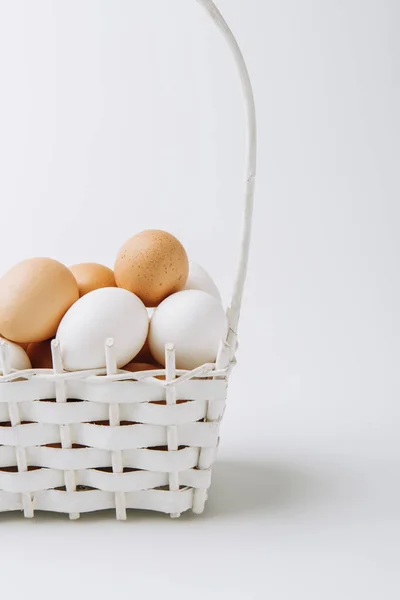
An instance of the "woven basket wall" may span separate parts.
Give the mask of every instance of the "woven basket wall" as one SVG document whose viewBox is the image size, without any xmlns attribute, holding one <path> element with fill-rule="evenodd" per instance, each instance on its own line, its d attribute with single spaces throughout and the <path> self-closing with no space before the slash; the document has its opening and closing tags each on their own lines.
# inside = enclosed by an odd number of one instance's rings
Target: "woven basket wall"
<svg viewBox="0 0 400 600">
<path fill-rule="evenodd" d="M 146 509 L 164 512 L 174 517 L 189 509 L 196 513 L 203 512 L 211 477 L 211 470 L 219 441 L 219 429 L 225 406 L 228 379 L 237 346 L 237 329 L 248 258 L 254 190 L 256 155 L 256 128 L 253 96 L 247 69 L 236 41 L 221 15 L 211 0 L 197 0 L 212 18 L 231 49 L 241 79 L 246 111 L 247 139 L 245 185 L 245 205 L 240 257 L 232 301 L 227 311 L 229 330 L 227 338 L 221 341 L 216 363 L 202 366 L 190 372 L 175 370 L 175 351 L 172 345 L 166 345 L 166 368 L 159 371 L 132 373 L 116 369 L 113 340 L 105 340 L 106 370 L 64 372 L 58 342 L 52 341 L 53 369 L 40 369 L 16 372 L 9 368 L 8 345 L 0 344 L 0 357 L 3 374 L 0 378 L 0 511 L 23 511 L 25 517 L 33 517 L 36 510 L 66 513 L 74 520 L 86 512 L 113 508 L 118 519 L 125 520 L 127 509 Z"/>
</svg>

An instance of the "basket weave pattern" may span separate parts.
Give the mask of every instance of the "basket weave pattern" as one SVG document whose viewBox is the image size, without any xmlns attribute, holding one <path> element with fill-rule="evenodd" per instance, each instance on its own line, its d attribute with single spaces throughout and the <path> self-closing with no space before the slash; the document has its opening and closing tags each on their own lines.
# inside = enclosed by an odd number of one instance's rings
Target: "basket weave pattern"
<svg viewBox="0 0 400 600">
<path fill-rule="evenodd" d="M 117 370 L 113 340 L 105 340 L 106 369 L 72 372 L 64 372 L 58 341 L 52 341 L 53 369 L 15 371 L 9 369 L 8 344 L 0 344 L 0 357 L 3 374 L 0 378 L 0 511 L 23 510 L 25 517 L 33 517 L 35 510 L 62 512 L 75 519 L 82 513 L 105 509 L 114 509 L 118 520 L 125 520 L 127 508 L 148 509 L 168 513 L 174 518 L 189 509 L 196 513 L 203 512 L 211 477 L 211 467 L 214 461 L 219 440 L 219 428 L 225 406 L 228 377 L 233 364 L 237 345 L 237 330 L 247 267 L 251 232 L 256 162 L 256 126 L 254 102 L 249 75 L 239 47 L 232 33 L 212 0 L 197 0 L 206 10 L 225 39 L 236 63 L 241 82 L 245 108 L 247 139 L 244 190 L 244 212 L 239 261 L 231 302 L 227 310 L 228 328 L 226 339 L 221 340 L 216 363 L 204 365 L 189 372 L 175 370 L 175 349 L 168 343 L 165 349 L 165 370 L 134 373 Z"/>
<path fill-rule="evenodd" d="M 84 512 L 115 507 L 119 519 L 125 519 L 127 508 L 147 508 L 176 515 L 190 508 L 197 512 L 202 512 L 211 477 L 211 468 L 218 442 L 219 423 L 225 406 L 227 382 L 222 370 L 217 380 L 203 377 L 216 371 L 205 368 L 196 371 L 196 379 L 183 374 L 172 382 L 156 379 L 153 375 L 167 374 L 167 370 L 134 374 L 125 372 L 114 375 L 94 375 L 87 372 L 55 373 L 40 370 L 16 373 L 4 377 L 0 389 L 0 511 L 23 509 L 25 516 L 32 517 L 35 509 L 69 513 L 72 519 Z"/>
</svg>

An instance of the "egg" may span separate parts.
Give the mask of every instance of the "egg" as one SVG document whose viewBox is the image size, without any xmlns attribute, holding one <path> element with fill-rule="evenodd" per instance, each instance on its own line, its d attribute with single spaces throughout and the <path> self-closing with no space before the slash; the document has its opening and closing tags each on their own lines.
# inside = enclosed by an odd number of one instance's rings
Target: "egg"
<svg viewBox="0 0 400 600">
<path fill-rule="evenodd" d="M 132 361 L 123 367 L 123 369 L 132 372 L 146 371 L 151 370 L 161 369 L 164 368 L 160 365 L 151 364 L 149 363 L 135 362 L 136 358 L 134 361 Z"/>
<path fill-rule="evenodd" d="M 6 344 L 8 352 L 9 366 L 11 369 L 20 370 L 31 369 L 31 364 L 28 356 L 24 349 L 17 344 L 4 339 L 0 337 L 0 343 Z M 3 375 L 3 365 L 0 359 L 0 374 Z"/>
<path fill-rule="evenodd" d="M 18 342 L 19 347 L 20 346 L 26 351 L 29 345 L 29 341 L 28 343 L 24 342 Z M 0 337 L 2 337 L 1 335 Z"/>
<path fill-rule="evenodd" d="M 113 271 L 109 268 L 103 265 L 95 263 L 82 263 L 71 266 L 70 270 L 74 276 L 77 282 L 80 296 L 82 296 L 96 289 L 107 287 L 116 287 L 116 285 Z"/>
<path fill-rule="evenodd" d="M 187 281 L 184 288 L 186 290 L 200 290 L 209 293 L 221 302 L 221 297 L 218 289 L 215 283 L 211 277 L 203 267 L 197 263 L 193 261 L 189 261 L 189 272 Z"/>
<path fill-rule="evenodd" d="M 70 308 L 61 321 L 56 336 L 59 341 L 64 368 L 68 370 L 78 370 L 100 368 L 106 367 L 104 344 L 108 338 L 114 338 L 114 347 L 118 368 L 130 362 L 137 354 L 142 347 L 146 339 L 148 331 L 148 315 L 145 307 L 140 299 L 132 293 L 124 289 L 110 287 L 95 290 L 83 296 Z"/>
<path fill-rule="evenodd" d="M 147 337 L 143 346 L 135 358 L 138 362 L 145 363 L 151 363 L 153 360 L 153 358 L 150 351 L 148 338 Z"/>
<path fill-rule="evenodd" d="M 51 349 L 51 340 L 46 340 L 41 342 L 34 342 L 29 344 L 26 351 L 30 359 L 33 368 L 41 368 L 52 369 L 53 365 Z"/>
<path fill-rule="evenodd" d="M 118 287 L 124 288 L 134 293 L 149 307 L 155 307 L 164 299 L 171 294 L 183 289 L 187 280 L 189 267 L 186 251 L 180 242 L 172 234 L 159 230 L 146 230 L 132 237 L 123 245 L 118 254 L 114 268 L 115 279 Z"/>
<path fill-rule="evenodd" d="M 153 357 L 161 364 L 165 366 L 165 344 L 174 343 L 176 356 L 176 367 L 180 369 L 193 369 L 205 363 L 215 362 L 220 340 L 225 338 L 227 331 L 227 319 L 221 304 L 216 298 L 205 292 L 197 290 L 185 290 L 172 295 L 163 301 L 156 309 L 151 320 L 149 336 L 149 346 Z"/>
<path fill-rule="evenodd" d="M 124 370 L 135 373 L 141 371 L 148 371 L 161 370 L 163 369 L 162 365 L 149 363 L 140 362 L 136 362 L 137 356 L 135 359 L 123 367 Z M 159 380 L 165 380 L 165 375 L 159 375 L 154 377 Z M 153 374 L 149 373 L 150 377 Z"/>
<path fill-rule="evenodd" d="M 55 260 L 48 258 L 31 258 L 18 263 L 0 279 L 0 330 L 6 338 L 15 342 L 37 342 L 53 337 L 62 318 L 71 305 L 79 298 L 78 286 L 72 274 L 67 267 Z"/>
<path fill-rule="evenodd" d="M 147 337 L 144 343 L 144 344 L 135 358 L 135 361 L 142 363 L 150 363 L 154 362 L 154 360 L 151 354 L 149 347 L 148 341 L 148 337 Z M 146 308 L 147 314 L 148 312 L 149 324 L 151 319 L 154 309 L 152 308 Z"/>
</svg>

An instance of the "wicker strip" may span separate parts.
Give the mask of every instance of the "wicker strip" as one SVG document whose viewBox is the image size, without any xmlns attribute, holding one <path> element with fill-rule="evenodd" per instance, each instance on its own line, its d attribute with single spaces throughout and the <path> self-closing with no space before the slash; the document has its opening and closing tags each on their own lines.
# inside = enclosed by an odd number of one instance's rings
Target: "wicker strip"
<svg viewBox="0 0 400 600">
<path fill-rule="evenodd" d="M 141 470 L 122 473 L 108 472 L 93 469 L 75 470 L 75 479 L 78 486 L 86 486 L 97 489 L 117 493 L 153 489 L 169 485 L 169 473 Z M 3 491 L 23 494 L 33 492 L 64 487 L 64 472 L 56 469 L 43 468 L 29 471 L 13 473 L 0 472 L 0 487 Z M 211 470 L 202 470 L 192 469 L 179 473 L 179 478 L 182 486 L 208 489 L 210 482 Z"/>
<path fill-rule="evenodd" d="M 75 375 L 76 379 L 66 379 L 66 394 L 67 398 L 84 400 L 93 402 L 110 404 L 117 400 L 117 404 L 126 404 L 161 401 L 165 400 L 165 383 L 161 381 L 111 381 L 98 377 L 85 378 L 77 371 L 68 375 Z M 56 398 L 55 381 L 63 378 L 56 375 L 44 375 L 38 369 L 34 375 L 25 381 L 2 382 L 0 386 L 0 403 L 17 402 L 17 403 L 43 399 L 52 399 Z M 191 400 L 217 400 L 226 397 L 227 382 L 223 380 L 218 381 L 206 380 L 189 380 L 177 384 L 177 398 Z M 21 372 L 15 374 L 15 378 L 21 378 Z"/>
<path fill-rule="evenodd" d="M 42 446 L 33 446 L 25 449 L 28 464 L 33 466 L 50 468 L 62 470 L 80 470 L 88 468 L 103 468 L 111 466 L 111 452 L 107 450 L 101 450 L 97 448 L 80 448 L 66 449 Z M 140 469 L 169 473 L 174 471 L 179 472 L 193 468 L 197 465 L 199 449 L 194 447 L 187 447 L 174 451 L 160 450 L 144 448 L 122 451 L 123 468 Z M 0 469 L 16 467 L 15 447 L 11 446 L 0 446 Z"/>
<path fill-rule="evenodd" d="M 167 385 L 166 390 L 166 403 L 168 407 L 176 407 L 176 394 L 177 390 L 176 386 L 170 385 L 176 378 L 175 353 L 173 344 L 167 344 L 165 348 L 166 381 Z M 176 451 L 178 447 L 178 430 L 176 425 L 172 424 L 166 427 L 168 451 Z M 169 487 L 170 491 L 175 491 L 179 490 L 179 483 L 182 479 L 177 471 L 171 471 L 169 474 Z M 171 513 L 171 518 L 178 518 L 181 513 Z"/>
<path fill-rule="evenodd" d="M 22 421 L 55 424 L 71 424 L 79 422 L 108 421 L 109 416 L 109 410 L 106 404 L 83 401 L 57 404 L 52 401 L 34 401 L 30 402 L 19 403 L 19 413 Z M 172 425 L 177 425 L 200 420 L 206 415 L 206 401 L 181 401 L 175 405 L 164 405 L 149 403 L 124 404 L 119 407 L 121 421 L 126 421 L 167 426 Z M 7 405 L 0 405 L 0 423 L 9 421 L 9 417 Z"/>
<path fill-rule="evenodd" d="M 60 348 L 58 340 L 52 340 L 51 345 L 52 357 L 55 374 L 63 374 L 63 368 Z M 61 424 L 59 429 L 60 433 L 60 440 L 62 449 L 71 449 L 72 445 L 71 428 L 69 424 Z M 60 378 L 55 382 L 56 402 L 57 404 L 64 405 L 67 400 L 66 381 Z M 73 470 L 64 469 L 64 479 L 66 490 L 73 493 L 76 489 L 76 483 L 75 474 Z M 76 520 L 80 516 L 78 512 L 70 512 L 69 516 L 71 520 Z M 48 486 L 52 488 L 57 486 Z"/>
<path fill-rule="evenodd" d="M 96 490 L 68 492 L 55 490 L 47 490 L 34 493 L 35 510 L 40 510 L 64 513 L 78 512 L 82 513 L 110 509 L 115 509 L 115 493 Z M 145 509 L 167 513 L 176 512 L 181 513 L 191 508 L 193 500 L 193 489 L 188 488 L 175 492 L 171 492 L 167 490 L 149 490 L 126 493 L 126 507 L 133 509 Z M 0 511 L 22 510 L 21 494 L 0 491 Z"/>
<path fill-rule="evenodd" d="M 27 461 L 25 449 L 18 444 L 15 447 L 15 457 L 19 475 L 23 475 L 27 470 Z M 0 345 L 0 356 L 3 375 L 6 376 L 11 372 L 9 358 L 8 347 L 3 341 Z M 25 518 L 31 518 L 34 516 L 34 512 L 30 490 L 25 490 L 21 497 Z M 18 405 L 10 402 L 8 404 L 9 419 L 12 427 L 20 426 L 21 421 L 19 413 Z"/>
<path fill-rule="evenodd" d="M 78 423 L 70 426 L 72 443 L 108 450 L 119 450 L 150 447 L 167 445 L 167 433 L 165 427 L 157 425 L 139 424 L 116 427 L 83 423 Z M 45 445 L 60 443 L 61 439 L 59 426 L 49 424 L 30 423 L 7 427 L 0 427 L 0 444 L 25 447 L 37 445 Z M 213 447 L 217 444 L 219 423 L 205 423 L 197 422 L 177 426 L 177 432 L 179 445 L 185 445 L 201 447 Z"/>
<path fill-rule="evenodd" d="M 117 373 L 117 363 L 113 339 L 108 339 L 105 344 L 106 364 L 107 377 Z M 114 489 L 115 493 L 115 498 L 116 516 L 117 520 L 126 520 L 126 503 L 124 493 L 125 489 Z M 113 450 L 111 454 L 111 459 L 113 475 L 113 480 L 116 484 L 120 480 L 120 477 L 115 475 L 123 473 L 123 463 L 121 450 Z M 119 405 L 114 402 L 109 404 L 109 422 L 111 427 L 120 427 L 120 412 Z M 89 485 L 103 490 L 102 486 L 94 485 L 88 483 L 82 485 Z M 150 485 L 140 489 L 145 489 L 155 486 Z"/>
</svg>

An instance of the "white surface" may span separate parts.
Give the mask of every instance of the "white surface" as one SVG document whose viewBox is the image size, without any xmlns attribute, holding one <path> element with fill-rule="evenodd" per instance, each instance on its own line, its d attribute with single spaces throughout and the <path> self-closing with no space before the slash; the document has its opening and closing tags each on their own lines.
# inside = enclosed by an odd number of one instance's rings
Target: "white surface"
<svg viewBox="0 0 400 600">
<path fill-rule="evenodd" d="M 222 428 L 221 450 L 205 515 L 173 521 L 159 515 L 132 514 L 127 523 L 115 523 L 113 517 L 88 516 L 73 524 L 63 517 L 43 517 L 30 523 L 17 516 L 0 516 L 2 591 L 37 598 L 67 598 L 97 594 L 97 598 L 198 598 L 298 600 L 397 600 L 399 596 L 400 501 L 398 344 L 399 336 L 399 155 L 398 6 L 395 0 L 343 0 L 319 3 L 310 0 L 263 3 L 253 0 L 219 0 L 219 5 L 241 43 L 254 83 L 260 127 L 260 157 L 256 199 L 254 240 L 240 332 L 239 364 L 231 379 L 229 403 Z M 0 1 L 1 96 L 0 195 L 8 220 L 2 226 L 2 270 L 25 256 L 50 255 L 69 264 L 90 260 L 111 265 L 122 241 L 145 227 L 163 227 L 179 236 L 193 259 L 203 264 L 221 288 L 225 301 L 230 290 L 239 224 L 242 165 L 242 111 L 235 72 L 220 40 L 196 3 L 183 0 L 54 2 Z M 254 368 L 261 368 L 265 377 L 249 388 L 246 381 Z M 226 232 L 225 214 L 233 206 L 232 231 Z M 254 406 L 254 417 L 248 418 L 247 405 Z"/>
</svg>

